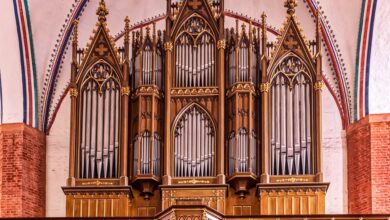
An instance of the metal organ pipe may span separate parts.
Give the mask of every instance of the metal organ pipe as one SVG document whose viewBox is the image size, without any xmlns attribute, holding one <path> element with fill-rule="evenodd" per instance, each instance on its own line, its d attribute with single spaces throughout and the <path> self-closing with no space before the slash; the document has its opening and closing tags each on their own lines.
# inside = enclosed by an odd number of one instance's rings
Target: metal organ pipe
<svg viewBox="0 0 390 220">
<path fill-rule="evenodd" d="M 115 124 L 116 122 L 114 117 L 115 115 L 114 114 L 115 108 L 113 109 L 110 107 L 114 105 L 115 103 L 115 95 L 116 85 L 114 81 L 112 81 L 110 82 L 109 97 L 110 97 L 109 104 L 110 108 L 109 109 L 109 138 L 108 136 L 109 142 L 109 149 L 110 169 L 109 176 L 110 178 L 114 176 L 115 175 L 114 164 L 115 163 L 114 158 L 115 153 L 114 148 L 115 145 L 114 140 L 115 139 L 114 136 Z"/>
<path fill-rule="evenodd" d="M 310 109 L 311 109 L 311 94 L 310 92 L 311 88 L 309 83 L 304 83 L 306 92 L 305 96 L 306 110 L 306 137 L 307 157 L 307 166 L 308 174 L 312 174 L 311 165 L 311 139 L 312 141 L 311 134 L 311 117 L 312 117 Z"/>
<path fill-rule="evenodd" d="M 303 78 L 299 86 L 300 100 L 300 107 L 299 105 L 300 111 L 300 125 L 301 149 L 302 171 L 302 174 L 306 174 L 307 170 L 305 169 L 307 160 L 306 162 L 307 147 L 306 143 L 307 139 L 306 132 L 306 120 L 307 122 L 306 115 L 306 96 L 305 85 L 304 80 L 306 80 L 302 77 Z"/>
</svg>

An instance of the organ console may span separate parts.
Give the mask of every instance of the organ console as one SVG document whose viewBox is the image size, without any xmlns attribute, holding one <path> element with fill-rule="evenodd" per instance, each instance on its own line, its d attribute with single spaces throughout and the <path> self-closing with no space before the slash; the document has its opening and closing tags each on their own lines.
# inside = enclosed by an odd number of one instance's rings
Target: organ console
<svg viewBox="0 0 390 220">
<path fill-rule="evenodd" d="M 74 25 L 72 49 L 72 67 L 70 87 L 71 103 L 71 126 L 69 178 L 63 189 L 67 197 L 67 216 L 152 216 L 173 206 L 207 206 L 225 215 L 290 214 L 313 214 L 324 213 L 324 199 L 328 184 L 323 183 L 321 165 L 321 90 L 322 80 L 319 18 L 317 17 L 315 48 L 311 48 L 300 29 L 295 13 L 296 0 L 285 0 L 288 15 L 277 42 L 269 42 L 267 36 L 266 14 L 262 15 L 261 23 L 251 20 L 237 19 L 234 27 L 228 27 L 225 23 L 224 0 L 189 0 L 177 1 L 167 0 L 167 9 L 165 31 L 157 30 L 155 21 L 136 29 L 130 27 L 129 20 L 125 18 L 124 40 L 123 47 L 116 47 L 109 33 L 106 22 L 108 11 L 102 0 L 97 11 L 98 23 L 90 44 L 84 49 L 78 49 L 77 21 Z"/>
</svg>

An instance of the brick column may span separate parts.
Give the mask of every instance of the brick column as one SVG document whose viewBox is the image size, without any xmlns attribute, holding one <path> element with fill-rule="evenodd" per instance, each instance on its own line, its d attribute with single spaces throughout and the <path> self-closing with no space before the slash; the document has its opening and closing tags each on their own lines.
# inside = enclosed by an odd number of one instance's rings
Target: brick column
<svg viewBox="0 0 390 220">
<path fill-rule="evenodd" d="M 46 167 L 45 160 L 46 155 L 45 134 L 22 123 L 15 124 L 6 124 L 0 125 L 0 217 L 45 217 L 45 171 Z"/>
<path fill-rule="evenodd" d="M 353 214 L 386 213 L 390 213 L 390 123 L 390 114 L 379 114 L 375 115 L 369 115 L 351 125 L 347 129 L 348 165 L 348 205 L 349 213 Z"/>
</svg>

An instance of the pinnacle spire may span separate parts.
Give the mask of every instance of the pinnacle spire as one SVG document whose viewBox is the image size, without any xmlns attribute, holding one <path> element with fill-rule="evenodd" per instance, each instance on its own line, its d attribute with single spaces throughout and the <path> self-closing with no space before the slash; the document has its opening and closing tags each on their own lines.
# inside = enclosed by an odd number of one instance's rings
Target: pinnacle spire
<svg viewBox="0 0 390 220">
<path fill-rule="evenodd" d="M 109 13 L 107 7 L 106 9 L 105 1 L 103 0 L 101 0 L 99 4 L 99 6 L 96 12 L 96 13 L 98 16 L 98 20 L 102 23 L 106 21 L 106 15 L 110 14 Z"/>
<path fill-rule="evenodd" d="M 287 13 L 290 15 L 293 15 L 295 12 L 295 6 L 296 8 L 298 4 L 296 0 L 285 0 L 284 7 L 288 8 L 287 9 Z"/>
</svg>

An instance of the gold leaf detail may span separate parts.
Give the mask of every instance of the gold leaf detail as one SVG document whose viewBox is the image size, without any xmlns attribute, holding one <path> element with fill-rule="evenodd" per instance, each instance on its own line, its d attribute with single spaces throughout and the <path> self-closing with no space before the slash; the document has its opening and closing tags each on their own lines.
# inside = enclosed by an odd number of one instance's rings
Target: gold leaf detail
<svg viewBox="0 0 390 220">
<path fill-rule="evenodd" d="M 167 51 L 172 51 L 173 47 L 173 46 L 172 42 L 168 42 L 164 43 L 164 49 Z"/>
<path fill-rule="evenodd" d="M 260 92 L 269 92 L 270 84 L 268 83 L 261 83 L 260 86 Z"/>
<path fill-rule="evenodd" d="M 71 88 L 69 92 L 70 92 L 70 96 L 73 97 L 77 97 L 78 95 L 78 90 L 75 88 Z"/>
<path fill-rule="evenodd" d="M 121 95 L 124 95 L 129 96 L 130 94 L 130 87 L 126 86 L 128 87 L 122 87 L 121 90 Z"/>
<path fill-rule="evenodd" d="M 322 90 L 323 86 L 324 86 L 324 82 L 322 81 L 318 81 L 316 82 L 315 82 L 314 86 L 314 90 Z"/>
</svg>

